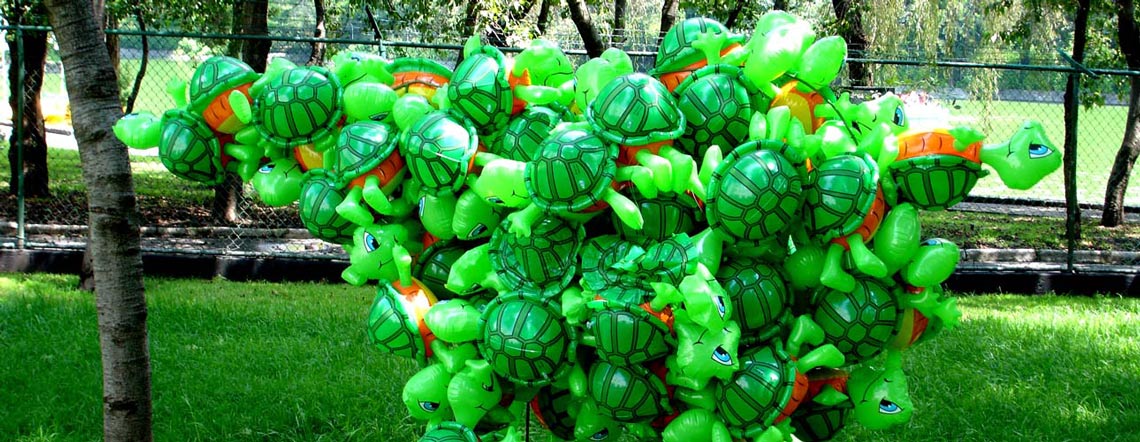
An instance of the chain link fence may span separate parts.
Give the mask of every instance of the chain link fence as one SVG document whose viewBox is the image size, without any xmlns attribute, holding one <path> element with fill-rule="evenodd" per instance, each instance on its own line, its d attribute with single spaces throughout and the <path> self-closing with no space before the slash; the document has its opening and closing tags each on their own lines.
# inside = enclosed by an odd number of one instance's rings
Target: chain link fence
<svg viewBox="0 0 1140 442">
<path fill-rule="evenodd" d="M 913 127 L 971 126 L 987 134 L 987 142 L 1005 142 L 1027 118 L 1042 122 L 1050 139 L 1059 147 L 1064 142 L 1063 91 L 1068 74 L 1068 66 L 944 66 L 863 59 L 875 75 L 875 83 L 890 87 L 857 88 L 841 83 L 836 89 L 849 91 L 859 100 L 891 91 L 903 98 Z M 179 179 L 165 170 L 154 150 L 130 152 L 138 200 L 143 217 L 145 250 L 268 256 L 346 258 L 340 247 L 311 238 L 300 222 L 296 207 L 272 208 L 259 203 L 250 186 L 244 186 L 237 201 L 235 219 L 227 219 L 215 205 L 215 188 Z M 86 204 L 79 157 L 71 131 L 64 76 L 59 57 L 49 38 L 39 102 L 46 128 L 48 177 L 47 194 L 32 194 L 26 182 L 23 196 L 14 190 L 10 164 L 30 153 L 8 148 L 0 160 L 0 190 L 3 194 L 1 216 L 9 242 L 26 247 L 79 248 L 85 244 Z M 146 72 L 132 110 L 160 114 L 176 105 L 166 87 L 172 80 L 188 81 L 197 65 L 211 55 L 225 54 L 231 39 L 224 35 L 158 34 L 147 36 Z M 1078 201 L 1084 207 L 1101 205 L 1107 177 L 1124 134 L 1128 106 L 1109 93 L 1104 105 L 1081 109 L 1079 130 Z M 386 35 L 384 44 L 366 38 L 362 30 L 351 38 L 326 40 L 329 56 L 338 51 L 353 50 L 377 53 L 389 58 L 412 56 L 432 58 L 452 68 L 460 57 L 461 45 L 417 43 L 421 35 Z M 1060 170 L 1029 191 L 1008 190 L 995 175 L 981 180 L 971 195 L 1036 207 L 1063 207 L 1066 197 Z M 125 101 L 143 64 L 144 54 L 140 32 L 118 32 L 120 85 Z M 627 34 L 624 45 L 640 71 L 648 71 L 654 63 L 656 41 L 646 33 Z M 311 47 L 306 37 L 273 38 L 270 58 L 283 57 L 302 65 L 309 59 Z M 20 100 L 10 100 L 14 106 L 0 110 L 4 147 L 17 132 L 29 129 L 13 123 L 23 116 L 12 113 Z M 554 35 L 576 64 L 587 59 L 576 35 Z M 39 31 L 8 28 L 9 43 Z M 1140 190 L 1133 186 L 1126 197 L 1127 206 L 1140 206 Z M 19 58 L 14 49 L 5 52 L 3 68 L 6 72 Z M 9 77 L 3 76 L 0 97 L 10 98 Z M 22 100 L 36 99 L 26 93 Z"/>
</svg>

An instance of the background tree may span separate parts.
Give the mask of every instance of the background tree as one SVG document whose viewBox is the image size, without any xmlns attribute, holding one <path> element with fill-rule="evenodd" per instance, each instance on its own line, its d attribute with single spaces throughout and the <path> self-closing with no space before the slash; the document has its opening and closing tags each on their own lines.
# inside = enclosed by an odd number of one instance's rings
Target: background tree
<svg viewBox="0 0 1140 442">
<path fill-rule="evenodd" d="M 13 130 L 9 139 L 10 193 L 16 196 L 18 189 L 18 177 L 22 170 L 24 177 L 24 195 L 33 198 L 50 196 L 46 136 L 40 96 L 43 82 L 48 45 L 48 32 L 23 30 L 21 34 L 22 48 L 18 40 L 10 38 L 7 42 L 12 59 L 8 71 L 9 103 L 12 110 L 13 124 L 19 124 L 21 138 L 17 138 L 17 131 Z M 18 23 L 30 26 L 42 26 L 47 24 L 46 12 L 41 1 L 30 0 L 25 2 L 4 1 L 2 9 L 5 21 L 13 24 Z M 15 121 L 20 97 L 24 98 L 20 122 Z M 22 69 L 24 75 L 22 84 L 18 79 Z M 22 149 L 22 163 L 17 157 Z"/>
<path fill-rule="evenodd" d="M 91 0 L 45 0 L 51 25 L 58 39 L 72 111 L 76 138 L 83 167 L 83 176 L 88 192 L 89 224 L 96 283 L 96 299 L 103 369 L 104 441 L 152 441 L 151 418 L 150 370 L 146 322 L 147 312 L 143 280 L 138 214 L 127 148 L 113 136 L 111 127 L 122 114 L 115 71 L 105 47 L 101 25 L 95 21 Z"/>
<path fill-rule="evenodd" d="M 313 0 L 314 4 L 314 10 L 315 22 L 313 36 L 318 39 L 327 38 L 326 27 L 326 9 L 324 0 Z M 314 40 L 311 44 L 311 53 L 307 65 L 323 65 L 325 58 L 326 46 L 324 42 Z"/>
<path fill-rule="evenodd" d="M 659 34 L 659 38 L 663 38 L 670 28 L 674 25 L 677 20 L 678 11 L 680 0 L 663 0 L 661 11 Z"/>
<path fill-rule="evenodd" d="M 838 34 L 846 40 L 847 44 L 849 57 L 861 58 L 865 56 L 865 51 L 868 47 L 868 37 L 863 22 L 864 0 L 832 0 L 832 4 L 838 23 Z M 865 64 L 851 61 L 848 65 L 849 78 L 852 86 L 870 86 L 874 84 L 872 72 Z"/>
<path fill-rule="evenodd" d="M 606 46 L 601 38 L 597 28 L 592 21 L 591 15 L 585 0 L 567 0 L 568 5 L 571 18 L 581 37 L 588 56 L 592 58 L 599 57 L 606 48 Z"/>
<path fill-rule="evenodd" d="M 1114 227 L 1124 223 L 1124 198 L 1128 185 L 1130 175 L 1140 151 L 1140 77 L 1129 78 L 1130 86 L 1125 134 L 1114 161 L 1107 183 L 1101 225 L 1107 227 Z M 1135 3 L 1131 0 L 1115 0 L 1113 4 L 1117 21 L 1116 33 L 1119 52 L 1130 70 L 1140 70 L 1140 28 L 1137 24 Z"/>
</svg>

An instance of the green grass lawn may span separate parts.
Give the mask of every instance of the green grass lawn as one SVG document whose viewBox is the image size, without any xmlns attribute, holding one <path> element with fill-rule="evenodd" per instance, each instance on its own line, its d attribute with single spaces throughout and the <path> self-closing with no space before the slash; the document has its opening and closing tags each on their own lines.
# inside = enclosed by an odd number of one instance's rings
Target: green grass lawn
<svg viewBox="0 0 1140 442">
<path fill-rule="evenodd" d="M 374 289 L 334 285 L 246 283 L 152 279 L 147 281 L 156 440 L 363 440 L 396 441 L 414 440 L 418 426 L 409 419 L 398 398 L 404 382 L 415 370 L 411 362 L 382 354 L 368 345 L 362 328 Z M 901 429 L 876 433 L 849 426 L 840 441 L 986 441 L 1135 440 L 1131 429 L 1140 428 L 1140 401 L 1133 389 L 1140 380 L 1140 300 L 1109 297 L 1086 298 L 992 295 L 962 297 L 963 325 L 909 351 L 904 359 L 917 409 L 911 424 Z M 6 370 L 0 371 L 0 434 L 17 441 L 86 441 L 100 438 L 100 368 L 95 311 L 91 294 L 70 290 L 76 280 L 70 276 L 13 274 L 0 276 L 0 331 Z"/>
</svg>

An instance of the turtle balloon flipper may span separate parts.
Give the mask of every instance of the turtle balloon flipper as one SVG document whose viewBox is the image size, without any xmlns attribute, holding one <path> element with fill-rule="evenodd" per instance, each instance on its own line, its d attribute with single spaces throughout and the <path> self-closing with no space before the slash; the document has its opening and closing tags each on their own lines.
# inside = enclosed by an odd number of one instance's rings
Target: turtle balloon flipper
<svg viewBox="0 0 1140 442">
<path fill-rule="evenodd" d="M 230 166 L 235 168 L 235 171 L 244 182 L 249 182 L 257 174 L 260 167 L 261 159 L 265 153 L 264 148 L 256 145 L 248 145 L 237 143 L 230 143 L 223 147 L 225 153 L 233 157 L 237 162 L 230 162 Z"/>
<path fill-rule="evenodd" d="M 147 149 L 157 147 L 161 137 L 161 121 L 159 117 L 149 112 L 144 111 L 125 115 L 114 124 L 113 129 L 115 136 L 127 146 L 136 149 Z"/>
<path fill-rule="evenodd" d="M 485 288 L 500 289 L 501 285 L 491 264 L 489 254 L 490 244 L 483 244 L 466 252 L 454 262 L 445 285 L 447 289 L 462 295 L 470 294 Z"/>
<path fill-rule="evenodd" d="M 713 65 L 720 64 L 722 60 L 721 52 L 729 38 L 726 32 L 721 32 L 716 29 L 709 29 L 699 34 L 691 44 L 692 47 L 703 52 L 708 64 Z"/>
<path fill-rule="evenodd" d="M 855 289 L 855 280 L 853 276 L 843 270 L 842 265 L 845 250 L 841 244 L 832 243 L 828 247 L 826 256 L 823 262 L 823 267 L 820 273 L 820 283 L 825 286 L 843 292 L 849 292 Z"/>
<path fill-rule="evenodd" d="M 602 199 L 609 203 L 612 209 L 624 224 L 635 230 L 641 230 L 644 226 L 645 221 L 638 205 L 612 188 L 608 188 L 603 192 Z"/>
<path fill-rule="evenodd" d="M 720 146 L 716 145 L 711 145 L 705 153 L 702 163 L 699 169 L 699 180 L 703 183 L 706 188 L 711 180 L 713 172 L 723 160 L 723 152 Z"/>
<path fill-rule="evenodd" d="M 971 144 L 981 142 L 986 136 L 977 129 L 965 126 L 960 126 L 949 129 L 948 132 L 954 137 L 954 148 L 960 152 L 965 151 Z"/>
<path fill-rule="evenodd" d="M 170 79 L 166 85 L 166 90 L 173 100 L 175 104 L 175 107 L 183 107 L 188 104 L 188 100 L 187 96 L 188 86 L 185 81 L 178 79 Z"/>
</svg>

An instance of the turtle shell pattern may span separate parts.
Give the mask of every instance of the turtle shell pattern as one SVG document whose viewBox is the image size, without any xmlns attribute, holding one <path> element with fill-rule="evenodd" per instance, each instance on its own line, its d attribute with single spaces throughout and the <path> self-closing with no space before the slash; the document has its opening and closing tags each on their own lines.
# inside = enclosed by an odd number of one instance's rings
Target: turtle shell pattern
<svg viewBox="0 0 1140 442">
<path fill-rule="evenodd" d="M 599 294 L 609 288 L 632 283 L 621 273 L 612 271 L 611 266 L 620 261 L 629 253 L 634 246 L 631 242 L 621 239 L 615 235 L 605 235 L 591 238 L 584 243 L 580 251 L 582 266 L 582 276 L 581 283 L 583 287 Z"/>
<path fill-rule="evenodd" d="M 814 313 L 813 318 L 825 331 L 825 342 L 835 345 L 845 356 L 847 364 L 858 364 L 879 354 L 898 334 L 903 318 L 902 311 L 892 290 L 873 279 L 857 276 L 855 289 L 851 292 L 844 292 L 823 288 L 818 289 L 813 296 Z"/>
<path fill-rule="evenodd" d="M 616 365 L 628 365 L 637 364 L 667 356 L 677 344 L 668 325 L 639 305 L 610 302 L 605 309 L 595 312 L 587 324 L 586 332 L 593 335 L 596 349 L 600 358 Z"/>
<path fill-rule="evenodd" d="M 746 437 L 752 436 L 754 432 L 768 428 L 782 419 L 782 412 L 795 398 L 799 384 L 803 384 L 802 389 L 806 395 L 806 378 L 798 374 L 794 362 L 778 342 L 776 344 L 757 348 L 743 358 L 743 368 L 736 373 L 731 382 L 722 384 L 717 389 L 718 413 L 729 426 L 743 429 Z"/>
<path fill-rule="evenodd" d="M 396 150 L 396 137 L 391 126 L 387 124 L 373 121 L 360 121 L 342 127 L 330 159 L 329 169 L 336 177 L 339 186 L 346 186 L 353 180 L 367 173 L 372 172 L 387 161 Z M 395 179 L 404 171 L 403 167 L 394 170 L 382 169 L 380 177 L 381 187 Z M 401 166 L 405 163 L 401 159 L 392 166 Z"/>
<path fill-rule="evenodd" d="M 900 151 L 896 161 L 891 164 L 890 171 L 891 177 L 897 185 L 901 199 L 908 201 L 923 210 L 942 210 L 962 202 L 974 187 L 982 173 L 980 157 L 981 142 L 973 143 L 961 152 L 954 148 L 954 137 L 944 130 L 906 134 L 899 138 Z"/>
<path fill-rule="evenodd" d="M 611 213 L 611 221 L 615 229 L 623 238 L 641 244 L 656 241 L 661 241 L 681 233 L 694 233 L 705 225 L 703 205 L 692 193 L 661 193 L 655 198 L 646 198 L 632 187 L 627 187 L 620 192 L 635 203 L 643 216 L 644 224 L 642 230 L 635 230 L 626 225 L 616 214 Z"/>
<path fill-rule="evenodd" d="M 352 232 L 358 227 L 354 223 L 336 213 L 336 207 L 343 202 L 346 196 L 324 169 L 315 169 L 308 172 L 303 180 L 299 201 L 299 216 L 302 222 L 312 235 L 317 238 L 329 242 L 339 244 L 352 244 Z"/>
<path fill-rule="evenodd" d="M 457 422 L 451 421 L 446 421 L 429 429 L 419 440 L 419 442 L 479 442 L 480 440 L 474 432 L 469 428 Z"/>
<path fill-rule="evenodd" d="M 424 284 L 438 299 L 442 300 L 454 298 L 458 295 L 445 287 L 452 265 L 472 246 L 458 241 L 438 241 L 430 246 L 420 254 L 412 268 L 413 276 Z M 474 292 L 470 295 L 478 294 L 482 292 Z"/>
<path fill-rule="evenodd" d="M 575 329 L 569 326 L 561 313 L 561 306 L 553 299 L 542 299 L 534 295 L 521 293 L 506 293 L 498 296 L 488 303 L 480 320 L 482 339 L 479 344 L 479 351 L 497 374 L 520 385 L 531 387 L 548 385 L 568 371 L 573 364 L 577 340 Z"/>
<path fill-rule="evenodd" d="M 804 224 L 809 234 L 824 242 L 852 233 L 863 224 L 864 218 L 874 203 L 878 187 L 879 174 L 876 163 L 866 154 L 843 154 L 825 160 L 809 173 L 809 182 L 804 191 L 805 197 Z"/>
<path fill-rule="evenodd" d="M 547 386 L 541 388 L 529 404 L 531 410 L 542 425 L 555 436 L 563 440 L 574 440 L 575 418 L 570 412 L 574 399 L 569 389 Z"/>
<path fill-rule="evenodd" d="M 763 101 L 759 99 L 760 91 L 743 73 L 742 69 L 729 65 L 719 64 L 701 68 L 685 79 L 677 88 L 678 105 L 686 120 L 685 132 L 674 143 L 678 149 L 695 157 L 699 162 L 710 145 L 716 145 L 730 149 L 740 145 L 748 140 L 750 120 L 754 112 L 761 110 Z"/>
<path fill-rule="evenodd" d="M 244 62 L 235 58 L 224 56 L 215 56 L 208 59 L 196 68 L 192 76 L 189 86 L 190 108 L 197 113 L 202 113 L 216 97 L 236 87 L 256 81 L 260 75 Z"/>
<path fill-rule="evenodd" d="M 781 334 L 784 330 L 784 321 L 790 320 L 792 300 L 783 277 L 777 269 L 755 258 L 738 258 L 725 262 L 716 275 L 733 304 L 732 317 L 741 327 L 741 345 L 750 345 L 765 342 Z"/>
<path fill-rule="evenodd" d="M 577 254 L 585 236 L 585 230 L 580 226 L 575 226 L 557 217 L 545 216 L 532 227 L 532 234 L 526 237 L 509 233 L 510 219 L 503 219 L 492 235 L 489 252 L 492 266 L 507 290 L 535 293 L 545 296 L 553 296 L 569 285 L 577 270 Z"/>
<path fill-rule="evenodd" d="M 845 426 L 854 407 L 849 401 L 833 406 L 828 406 L 812 402 L 803 402 L 791 416 L 791 424 L 797 438 L 804 442 L 829 441 L 836 437 Z"/>
<path fill-rule="evenodd" d="M 596 99 L 587 106 L 586 118 L 589 123 L 603 138 L 622 145 L 641 146 L 678 138 L 685 131 L 686 121 L 673 96 L 664 85 L 654 78 L 641 73 L 635 73 L 616 78 L 601 89 Z"/>
<path fill-rule="evenodd" d="M 503 72 L 504 66 L 500 66 L 499 60 L 485 53 L 475 53 L 464 59 L 457 67 L 447 90 L 447 98 L 452 108 L 464 115 L 472 121 L 480 134 L 488 136 L 497 132 L 507 125 L 513 103 L 513 93 Z"/>
<path fill-rule="evenodd" d="M 400 152 L 406 161 L 411 175 L 427 190 L 434 192 L 443 192 L 456 193 L 464 184 L 464 179 L 472 166 L 478 146 L 477 136 L 467 120 L 461 116 L 445 110 L 440 110 L 427 114 L 400 134 Z"/>
<path fill-rule="evenodd" d="M 702 17 L 696 17 L 687 19 L 669 29 L 659 45 L 654 68 L 651 73 L 655 75 L 676 71 L 702 60 L 706 57 L 703 52 L 692 47 L 691 43 L 703 32 L 729 33 L 729 31 L 724 25 L 715 20 Z M 730 34 L 729 43 L 743 43 L 743 36 Z"/>
<path fill-rule="evenodd" d="M 552 133 L 542 145 L 534 159 L 525 166 L 524 184 L 535 205 L 544 210 L 558 212 L 578 212 L 598 204 L 606 190 L 610 189 L 617 167 L 615 161 L 619 150 L 616 146 L 587 131 L 575 128 L 568 128 Z"/>
<path fill-rule="evenodd" d="M 163 165 L 173 174 L 181 178 L 210 185 L 216 185 L 224 181 L 225 176 L 222 164 L 219 141 L 206 123 L 196 115 L 184 109 L 179 108 L 167 111 L 163 114 L 159 146 L 159 157 Z"/>
<path fill-rule="evenodd" d="M 655 418 L 668 412 L 666 387 L 662 380 L 639 365 L 620 366 L 604 361 L 597 361 L 591 366 L 588 376 L 588 392 L 597 405 L 600 411 L 613 417 L 616 422 L 637 422 Z"/>
<path fill-rule="evenodd" d="M 275 145 L 287 148 L 310 143 L 330 135 L 340 121 L 343 112 L 342 99 L 343 90 L 336 76 L 319 65 L 289 69 L 272 81 L 255 97 L 253 107 L 253 122 L 262 136 Z"/>
<path fill-rule="evenodd" d="M 564 113 L 548 106 L 529 106 L 520 113 L 511 119 L 498 143 L 498 148 L 493 152 L 505 158 L 523 162 L 530 162 L 536 155 L 543 143 L 554 129 L 562 120 Z"/>
<path fill-rule="evenodd" d="M 381 351 L 416 360 L 422 365 L 431 354 L 428 346 L 434 337 L 424 323 L 423 316 L 435 301 L 434 297 L 428 292 L 420 290 L 421 285 L 416 280 L 411 287 L 396 287 L 396 284 L 382 284 L 370 310 L 368 321 L 368 334 L 370 342 Z"/>
<path fill-rule="evenodd" d="M 709 185 L 705 211 L 710 226 L 728 237 L 754 244 L 759 244 L 783 232 L 799 216 L 798 211 L 803 200 L 803 181 L 795 167 L 780 152 L 784 147 L 783 143 L 770 140 L 744 143 L 731 152 L 713 172 Z"/>
</svg>

